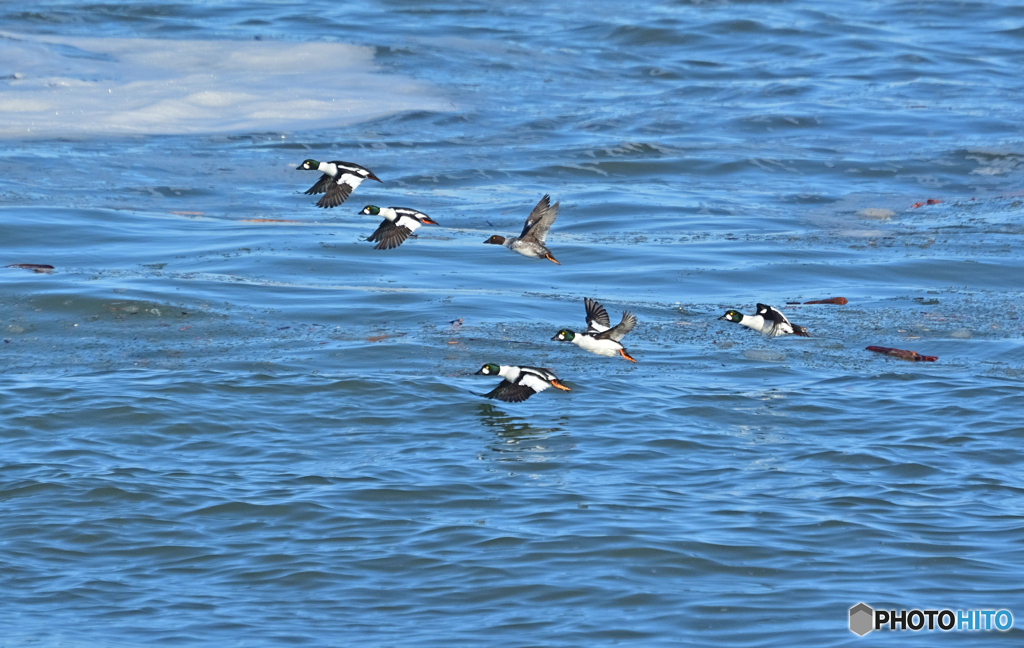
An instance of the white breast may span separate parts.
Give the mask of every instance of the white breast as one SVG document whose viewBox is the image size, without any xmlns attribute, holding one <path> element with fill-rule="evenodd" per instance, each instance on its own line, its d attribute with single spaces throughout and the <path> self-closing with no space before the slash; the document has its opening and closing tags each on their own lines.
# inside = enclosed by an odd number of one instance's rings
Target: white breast
<svg viewBox="0 0 1024 648">
<path fill-rule="evenodd" d="M 767 333 L 771 326 L 761 315 L 747 316 L 745 315 L 740 321 L 741 324 L 761 333 Z"/>
<path fill-rule="evenodd" d="M 520 368 L 513 366 L 505 366 L 503 365 L 499 367 L 499 373 L 498 375 L 510 382 L 515 382 L 520 373 Z"/>
<path fill-rule="evenodd" d="M 791 324 L 787 321 L 780 322 L 776 327 L 771 321 L 767 320 L 760 315 L 753 316 L 744 316 L 740 323 L 753 329 L 765 335 L 772 336 L 786 335 L 793 334 L 794 330 Z"/>
<path fill-rule="evenodd" d="M 618 355 L 618 351 L 621 345 L 613 340 L 606 339 L 598 340 L 582 334 L 577 334 L 573 340 L 574 344 L 589 352 L 609 357 Z"/>
<path fill-rule="evenodd" d="M 540 247 L 533 243 L 520 241 L 519 239 L 514 239 L 511 243 L 506 242 L 507 246 L 514 251 L 529 257 L 539 257 L 542 253 Z"/>
</svg>

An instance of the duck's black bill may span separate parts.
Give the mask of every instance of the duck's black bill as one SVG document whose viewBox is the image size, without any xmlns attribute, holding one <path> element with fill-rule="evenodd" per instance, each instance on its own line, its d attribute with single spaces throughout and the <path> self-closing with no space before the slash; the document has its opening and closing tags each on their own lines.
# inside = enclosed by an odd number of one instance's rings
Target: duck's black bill
<svg viewBox="0 0 1024 648">
<path fill-rule="evenodd" d="M 559 335 L 558 333 L 551 338 L 552 341 L 558 341 L 560 340 Z"/>
<path fill-rule="evenodd" d="M 485 374 L 484 369 L 482 368 L 476 372 L 475 373 L 474 375 L 488 375 L 490 374 Z"/>
<path fill-rule="evenodd" d="M 305 169 L 304 165 L 299 165 L 299 166 L 295 168 L 298 170 L 305 170 Z"/>
</svg>

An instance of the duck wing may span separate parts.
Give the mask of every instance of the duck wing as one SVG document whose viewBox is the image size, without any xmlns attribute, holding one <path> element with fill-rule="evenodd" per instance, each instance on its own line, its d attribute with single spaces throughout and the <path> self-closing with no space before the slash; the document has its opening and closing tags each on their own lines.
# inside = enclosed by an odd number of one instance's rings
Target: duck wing
<svg viewBox="0 0 1024 648">
<path fill-rule="evenodd" d="M 333 178 L 327 174 L 323 174 L 321 177 L 311 188 L 304 192 L 307 195 L 312 195 L 325 193 L 333 183 Z"/>
<path fill-rule="evenodd" d="M 318 201 L 317 206 L 323 208 L 332 208 L 341 205 L 351 194 L 357 184 L 350 184 L 344 180 L 334 181 L 332 180 L 325 189 L 325 195 Z"/>
<path fill-rule="evenodd" d="M 403 216 L 415 219 L 422 224 L 424 216 L 426 218 L 426 214 L 412 208 L 398 207 L 391 208 L 394 210 L 398 218 L 396 220 L 402 218 Z"/>
<path fill-rule="evenodd" d="M 764 304 L 758 303 L 756 306 L 756 314 L 762 316 L 765 322 L 769 324 L 768 330 L 764 332 L 767 336 L 774 337 L 784 333 L 784 328 L 788 328 L 792 329 L 792 326 L 784 314 L 772 307 Z"/>
<path fill-rule="evenodd" d="M 537 392 L 531 387 L 523 384 L 511 382 L 507 380 L 503 380 L 495 389 L 485 395 L 485 397 L 491 398 L 507 402 L 522 402 Z"/>
<path fill-rule="evenodd" d="M 397 248 L 407 239 L 411 232 L 408 228 L 394 224 L 394 223 L 385 219 L 371 235 L 366 239 L 371 242 L 375 241 L 379 243 L 373 248 L 379 250 Z"/>
<path fill-rule="evenodd" d="M 624 311 L 620 323 L 614 327 L 602 332 L 595 336 L 595 339 L 608 339 L 619 342 L 634 328 L 637 323 L 636 317 L 630 311 Z"/>
<path fill-rule="evenodd" d="M 610 319 L 608 314 L 604 307 L 595 300 L 585 297 L 584 301 L 586 313 L 586 320 L 588 328 L 588 332 L 602 332 L 608 330 L 610 326 Z"/>
<path fill-rule="evenodd" d="M 545 194 L 532 211 L 525 223 L 523 231 L 519 239 L 525 242 L 532 242 L 544 246 L 546 235 L 558 214 L 559 203 L 550 206 L 550 196 Z"/>
</svg>

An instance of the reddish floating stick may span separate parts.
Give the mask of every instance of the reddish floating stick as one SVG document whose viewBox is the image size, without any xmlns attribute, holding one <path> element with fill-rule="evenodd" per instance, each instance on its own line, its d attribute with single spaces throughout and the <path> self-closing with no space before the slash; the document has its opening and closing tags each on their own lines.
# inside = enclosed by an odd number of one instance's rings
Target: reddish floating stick
<svg viewBox="0 0 1024 648">
<path fill-rule="evenodd" d="M 876 346 L 867 346 L 866 350 L 887 355 L 892 356 L 911 361 L 918 361 L 935 362 L 939 358 L 936 356 L 927 356 L 919 354 L 915 351 L 904 350 L 895 348 Z"/>
<path fill-rule="evenodd" d="M 848 303 L 847 299 L 843 297 L 832 297 L 834 298 L 823 299 L 804 302 L 804 304 L 827 304 L 844 305 Z"/>
<path fill-rule="evenodd" d="M 11 264 L 3 267 L 8 268 L 30 269 L 38 273 L 47 272 L 54 269 L 54 266 L 45 264 L 17 263 L 19 264 Z"/>
</svg>

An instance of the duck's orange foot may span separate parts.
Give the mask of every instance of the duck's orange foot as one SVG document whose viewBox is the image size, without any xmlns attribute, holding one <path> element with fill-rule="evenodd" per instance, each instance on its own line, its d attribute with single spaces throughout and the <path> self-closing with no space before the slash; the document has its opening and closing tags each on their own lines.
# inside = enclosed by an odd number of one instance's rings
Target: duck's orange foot
<svg viewBox="0 0 1024 648">
<path fill-rule="evenodd" d="M 632 362 L 636 363 L 635 359 L 634 359 L 626 353 L 625 349 L 621 347 L 620 352 L 621 356 L 626 359 Z"/>
<path fill-rule="evenodd" d="M 571 389 L 563 384 L 558 380 L 552 380 L 551 383 L 552 386 L 558 389 L 566 391 L 571 391 Z"/>
<path fill-rule="evenodd" d="M 562 265 L 549 253 L 545 255 L 546 259 L 558 265 Z"/>
</svg>

